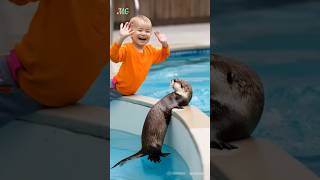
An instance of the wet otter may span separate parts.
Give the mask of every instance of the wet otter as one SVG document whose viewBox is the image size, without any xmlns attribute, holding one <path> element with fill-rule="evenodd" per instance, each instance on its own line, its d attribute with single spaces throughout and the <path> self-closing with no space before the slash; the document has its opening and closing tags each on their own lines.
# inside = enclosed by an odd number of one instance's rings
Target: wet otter
<svg viewBox="0 0 320 180">
<path fill-rule="evenodd" d="M 255 128 L 262 114 L 264 103 L 264 97 L 263 86 L 256 73 L 246 66 L 232 59 L 216 55 L 212 55 L 210 69 L 211 69 L 210 98 L 211 116 L 210 114 L 211 124 L 211 142 L 210 144 L 211 148 L 222 149 L 232 149 L 237 147 L 226 142 L 238 140 L 249 137 Z"/>
<path fill-rule="evenodd" d="M 142 148 L 136 153 L 120 161 L 111 168 L 113 168 L 119 165 L 122 165 L 128 161 L 134 159 L 142 157 L 148 155 L 148 159 L 153 162 L 160 162 L 160 157 L 165 157 L 171 153 L 162 153 L 161 150 L 167 129 L 169 123 L 171 119 L 172 109 L 175 108 L 180 108 L 180 109 L 184 106 L 188 105 L 192 97 L 192 88 L 190 84 L 183 80 L 175 79 L 171 81 L 171 85 L 174 91 L 161 99 L 150 109 L 145 120 L 142 132 L 141 140 L 142 144 Z"/>
</svg>

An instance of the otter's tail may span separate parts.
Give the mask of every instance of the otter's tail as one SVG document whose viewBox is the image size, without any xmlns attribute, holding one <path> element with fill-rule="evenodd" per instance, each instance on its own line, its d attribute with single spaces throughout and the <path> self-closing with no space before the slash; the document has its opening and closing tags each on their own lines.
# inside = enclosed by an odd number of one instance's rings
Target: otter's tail
<svg viewBox="0 0 320 180">
<path fill-rule="evenodd" d="M 141 150 L 136 153 L 120 161 L 111 168 L 111 169 L 119 165 L 121 166 L 127 162 L 127 161 L 139 158 L 145 156 L 145 155 Z"/>
</svg>

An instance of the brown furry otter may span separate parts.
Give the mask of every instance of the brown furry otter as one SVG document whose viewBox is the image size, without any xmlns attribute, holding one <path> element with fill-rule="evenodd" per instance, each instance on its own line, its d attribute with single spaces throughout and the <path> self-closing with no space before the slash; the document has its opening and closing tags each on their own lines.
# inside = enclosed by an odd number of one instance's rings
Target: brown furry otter
<svg viewBox="0 0 320 180">
<path fill-rule="evenodd" d="M 180 108 L 180 109 L 184 106 L 188 105 L 192 97 L 192 88 L 190 84 L 183 80 L 175 79 L 171 81 L 171 85 L 174 91 L 161 99 L 152 107 L 148 113 L 144 123 L 141 139 L 142 143 L 142 148 L 136 153 L 120 161 L 111 168 L 113 168 L 119 165 L 122 165 L 128 161 L 134 159 L 142 157 L 148 155 L 148 159 L 153 162 L 160 162 L 160 157 L 164 157 L 170 154 L 168 153 L 162 153 L 161 150 L 164 140 L 168 125 L 171 119 L 172 109 L 175 108 Z"/>
<path fill-rule="evenodd" d="M 211 74 L 210 95 L 211 93 L 210 101 L 211 113 L 210 117 L 211 121 L 211 142 L 210 144 L 211 148 L 222 149 L 232 149 L 236 147 L 226 142 L 238 140 L 249 137 L 255 128 L 262 114 L 264 103 L 264 97 L 263 86 L 257 75 L 248 67 L 238 62 L 231 59 L 216 55 L 212 55 L 211 60 Z"/>
</svg>

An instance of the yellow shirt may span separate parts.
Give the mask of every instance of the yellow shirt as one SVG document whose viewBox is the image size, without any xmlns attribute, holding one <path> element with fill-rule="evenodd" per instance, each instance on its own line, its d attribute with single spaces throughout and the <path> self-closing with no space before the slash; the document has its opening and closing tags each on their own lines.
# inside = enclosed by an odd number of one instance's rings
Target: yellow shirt
<svg viewBox="0 0 320 180">
<path fill-rule="evenodd" d="M 110 57 L 112 61 L 116 63 L 119 62 L 123 62 L 119 70 L 119 71 L 115 77 L 116 83 L 115 89 L 119 92 L 124 95 L 131 95 L 135 93 L 139 88 L 145 79 L 150 69 L 152 64 L 156 64 L 161 62 L 165 60 L 170 54 L 169 48 L 165 48 L 157 49 L 148 44 L 144 46 L 143 52 L 138 52 L 132 43 L 128 43 L 121 46 L 115 43 L 114 43 L 110 50 Z"/>
<path fill-rule="evenodd" d="M 21 42 L 17 44 L 16 49 L 17 56 L 23 67 L 17 73 L 18 83 L 23 91 L 41 104 L 53 107 L 57 107 L 75 103 L 82 97 L 99 74 L 107 61 L 107 44 L 109 41 L 109 1 L 105 0 L 39 0 L 38 8 L 33 18 L 28 31 L 24 36 Z M 35 0 L 10 0 L 17 3 L 24 4 Z"/>
</svg>

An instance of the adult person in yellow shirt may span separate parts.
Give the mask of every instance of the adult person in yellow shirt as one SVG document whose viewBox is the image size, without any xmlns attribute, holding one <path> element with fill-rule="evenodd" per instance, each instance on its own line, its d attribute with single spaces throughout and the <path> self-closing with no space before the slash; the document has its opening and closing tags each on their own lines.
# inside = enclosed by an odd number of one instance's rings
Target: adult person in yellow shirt
<svg viewBox="0 0 320 180">
<path fill-rule="evenodd" d="M 143 15 L 139 15 L 130 19 L 130 21 L 120 25 L 119 37 L 112 45 L 110 49 L 110 58 L 114 63 L 123 62 L 116 76 L 112 78 L 111 88 L 114 89 L 122 95 L 131 95 L 135 93 L 139 88 L 142 84 L 146 77 L 152 65 L 160 63 L 166 59 L 170 54 L 170 50 L 167 41 L 167 37 L 163 34 L 159 32 L 155 32 L 156 37 L 161 44 L 163 48 L 157 49 L 148 43 L 152 34 L 152 24 L 149 18 Z M 131 35 L 132 42 L 128 43 L 122 44 L 125 39 Z M 117 95 L 111 90 L 115 97 Z"/>
<path fill-rule="evenodd" d="M 10 53 L 9 55 L 0 57 L 0 122 L 11 119 L 19 115 L 32 112 L 43 107 L 60 107 L 72 104 L 82 98 L 90 86 L 100 73 L 107 61 L 107 44 L 109 36 L 108 21 L 108 0 L 39 0 L 38 7 L 27 32 L 22 39 Z M 8 0 L 18 5 L 24 5 L 38 0 Z"/>
</svg>

